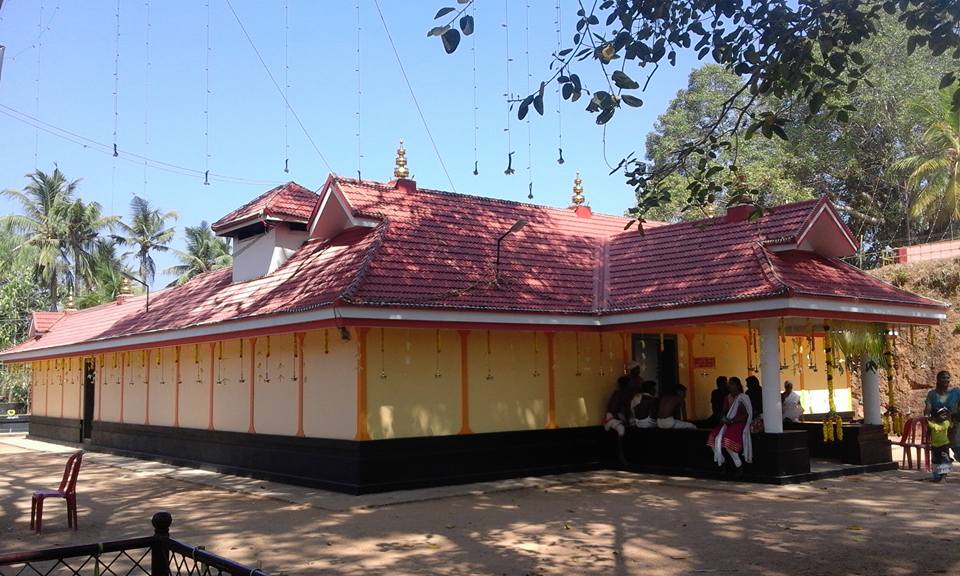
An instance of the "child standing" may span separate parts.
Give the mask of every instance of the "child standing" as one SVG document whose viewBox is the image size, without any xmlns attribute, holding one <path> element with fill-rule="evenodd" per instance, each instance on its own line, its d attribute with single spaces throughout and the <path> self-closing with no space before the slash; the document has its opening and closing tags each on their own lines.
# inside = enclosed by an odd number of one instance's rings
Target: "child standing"
<svg viewBox="0 0 960 576">
<path fill-rule="evenodd" d="M 949 410 L 945 407 L 941 407 L 936 413 L 928 418 L 929 441 L 931 446 L 933 461 L 933 481 L 939 482 L 951 471 L 951 460 L 949 456 L 949 449 L 950 445 L 949 432 L 952 425 Z"/>
</svg>

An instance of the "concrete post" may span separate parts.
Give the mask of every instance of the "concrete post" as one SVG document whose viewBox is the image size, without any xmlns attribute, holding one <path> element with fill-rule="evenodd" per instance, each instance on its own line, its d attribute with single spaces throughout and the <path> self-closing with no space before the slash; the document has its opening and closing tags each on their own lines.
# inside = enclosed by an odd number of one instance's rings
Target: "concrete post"
<svg viewBox="0 0 960 576">
<path fill-rule="evenodd" d="M 761 344 L 760 348 L 760 364 L 762 393 L 764 432 L 769 433 L 783 433 L 783 425 L 782 406 L 780 392 L 781 388 L 780 375 L 780 352 L 779 348 L 780 340 L 778 332 L 778 319 L 773 318 L 761 320 L 757 323 L 760 335 Z"/>
<path fill-rule="evenodd" d="M 869 368 L 870 359 L 866 357 L 861 357 L 861 370 L 862 399 L 864 411 L 864 424 L 882 425 L 882 414 L 879 367 Z"/>
</svg>

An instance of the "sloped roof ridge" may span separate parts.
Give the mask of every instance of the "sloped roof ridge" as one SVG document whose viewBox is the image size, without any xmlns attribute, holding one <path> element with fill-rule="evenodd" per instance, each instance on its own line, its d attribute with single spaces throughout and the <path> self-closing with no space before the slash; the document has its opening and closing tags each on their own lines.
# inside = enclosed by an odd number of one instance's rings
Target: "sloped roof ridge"
<svg viewBox="0 0 960 576">
<path fill-rule="evenodd" d="M 576 215 L 571 209 L 567 208 L 544 205 L 479 195 L 468 194 L 428 188 L 424 188 L 417 186 L 417 192 L 433 194 L 457 198 L 469 198 L 497 204 L 553 211 L 575 217 Z M 365 186 L 388 192 L 397 191 L 397 188 L 388 184 L 375 181 L 365 180 L 342 176 L 335 176 L 336 181 L 345 181 L 355 185 Z M 629 216 L 611 214 L 593 211 L 593 216 L 599 216 L 607 218 L 614 218 L 626 221 L 631 220 Z M 660 226 L 663 223 L 657 222 Z"/>
</svg>

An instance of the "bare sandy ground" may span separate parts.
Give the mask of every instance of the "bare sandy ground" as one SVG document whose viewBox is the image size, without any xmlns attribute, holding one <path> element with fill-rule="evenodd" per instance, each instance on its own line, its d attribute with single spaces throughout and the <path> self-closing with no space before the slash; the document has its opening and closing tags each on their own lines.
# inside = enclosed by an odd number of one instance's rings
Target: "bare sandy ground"
<svg viewBox="0 0 960 576">
<path fill-rule="evenodd" d="M 616 574 L 671 575 L 704 574 L 836 575 L 847 574 L 960 574 L 960 508 L 956 504 L 960 474 L 941 485 L 926 481 L 926 473 L 902 471 L 843 478 L 790 487 L 770 487 L 611 473 L 568 475 L 551 481 L 471 487 L 423 493 L 413 491 L 394 497 L 346 497 L 246 480 L 233 487 L 229 477 L 214 482 L 181 480 L 176 474 L 159 473 L 148 464 L 90 453 L 79 482 L 79 532 L 67 531 L 63 502 L 47 504 L 44 534 L 35 537 L 29 530 L 30 492 L 39 487 L 57 486 L 66 455 L 0 438 L 0 553 L 145 535 L 153 532 L 148 519 L 159 509 L 174 514 L 173 537 L 277 574 L 423 574 L 462 575 Z"/>
</svg>

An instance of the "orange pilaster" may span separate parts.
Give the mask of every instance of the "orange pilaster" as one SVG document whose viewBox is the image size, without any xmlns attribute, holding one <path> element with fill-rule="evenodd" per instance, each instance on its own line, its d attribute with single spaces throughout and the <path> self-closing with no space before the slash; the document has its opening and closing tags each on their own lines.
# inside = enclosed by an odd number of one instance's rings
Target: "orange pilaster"
<svg viewBox="0 0 960 576">
<path fill-rule="evenodd" d="M 61 369 L 60 380 L 60 417 L 63 418 L 64 410 L 65 382 L 66 371 Z M 68 366 L 72 367 L 72 359 L 71 362 Z"/>
<path fill-rule="evenodd" d="M 143 367 L 144 369 L 144 377 L 146 390 L 145 399 L 145 426 L 150 424 L 149 416 L 150 414 L 150 377 L 151 355 L 151 350 L 147 349 L 145 353 L 145 359 Z"/>
<path fill-rule="evenodd" d="M 546 427 L 548 429 L 556 429 L 558 426 L 556 420 L 556 390 L 555 367 L 555 333 L 547 332 L 545 334 L 547 342 L 547 381 L 548 387 L 547 391 L 548 409 Z"/>
<path fill-rule="evenodd" d="M 367 371 L 367 340 L 368 328 L 363 327 L 355 328 L 357 336 L 358 356 L 356 392 L 357 394 L 356 403 L 357 401 L 356 440 L 370 440 L 367 422 L 367 385 L 366 381 Z"/>
<path fill-rule="evenodd" d="M 120 362 L 121 375 L 120 376 L 120 409 L 119 422 L 124 424 L 124 403 L 126 382 L 125 381 L 126 352 L 121 353 Z"/>
<path fill-rule="evenodd" d="M 469 392 L 469 376 L 468 343 L 470 330 L 458 330 L 460 342 L 460 389 L 461 411 L 461 423 L 460 434 L 471 434 L 470 421 Z"/>
<path fill-rule="evenodd" d="M 174 417 L 174 427 L 179 427 L 179 404 L 181 380 L 181 364 L 180 360 L 181 356 L 181 347 L 176 345 L 175 350 L 175 394 Z"/>
<path fill-rule="evenodd" d="M 687 416 L 688 420 L 692 420 L 696 419 L 695 396 L 695 390 L 696 376 L 694 358 L 694 339 L 695 337 L 692 331 L 684 334 L 687 344 L 687 361 L 689 388 L 686 398 L 687 410 Z"/>
<path fill-rule="evenodd" d="M 215 354 L 217 343 L 215 342 L 210 342 L 209 346 L 210 352 L 210 362 L 208 372 L 208 385 L 209 389 L 208 396 L 208 430 L 214 430 L 214 423 L 213 419 L 214 413 L 214 397 L 215 375 L 214 371 L 215 363 Z"/>
<path fill-rule="evenodd" d="M 248 433 L 255 433 L 255 397 L 256 371 L 256 336 L 250 339 L 249 370 L 249 412 Z"/>
<path fill-rule="evenodd" d="M 305 333 L 295 333 L 294 344 L 297 357 L 297 364 L 298 402 L 297 427 L 296 435 L 302 437 L 305 435 L 304 430 L 304 369 L 303 346 Z"/>
<path fill-rule="evenodd" d="M 105 377 L 104 378 L 103 370 L 105 363 L 104 355 L 100 354 L 100 370 L 98 370 L 96 376 L 99 380 L 97 386 L 98 390 L 97 397 L 97 421 L 102 421 L 102 404 L 103 392 L 102 388 Z"/>
</svg>

